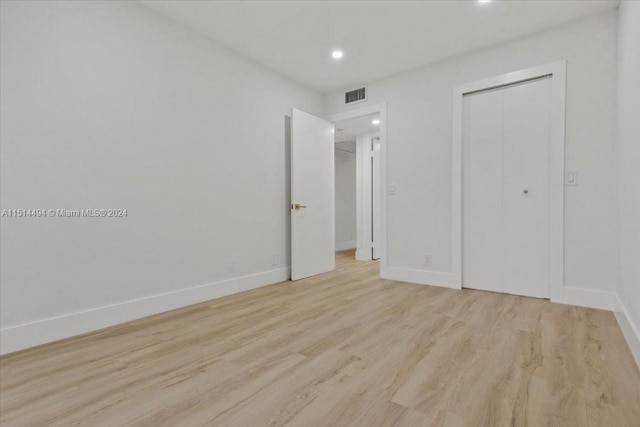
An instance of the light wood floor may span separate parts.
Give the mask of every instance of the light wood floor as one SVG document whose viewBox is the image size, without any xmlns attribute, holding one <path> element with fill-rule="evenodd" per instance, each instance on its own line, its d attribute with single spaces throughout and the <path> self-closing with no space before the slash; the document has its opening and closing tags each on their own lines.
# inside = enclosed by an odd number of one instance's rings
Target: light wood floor
<svg viewBox="0 0 640 427">
<path fill-rule="evenodd" d="M 470 290 L 459 291 L 377 279 L 377 264 L 352 261 L 352 253 L 339 253 L 336 272 L 297 282 L 286 282 L 208 302 L 0 358 L 0 421 L 3 426 L 42 426 L 65 425 L 110 426 L 132 425 L 301 426 L 591 426 L 636 427 L 640 425 L 640 373 L 611 312 L 555 304 L 541 300 Z"/>
</svg>

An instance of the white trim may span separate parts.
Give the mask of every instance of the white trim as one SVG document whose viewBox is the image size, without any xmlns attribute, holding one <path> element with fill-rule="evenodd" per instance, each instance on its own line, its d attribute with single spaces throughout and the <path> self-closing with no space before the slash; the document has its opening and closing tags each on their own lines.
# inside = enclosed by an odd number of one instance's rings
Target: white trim
<svg viewBox="0 0 640 427">
<path fill-rule="evenodd" d="M 620 298 L 618 294 L 617 297 L 619 309 L 615 312 L 616 318 L 625 338 L 638 366 L 640 367 L 640 325 L 635 324 L 634 319 L 630 316 L 629 311 Z"/>
<path fill-rule="evenodd" d="M 350 240 L 352 241 L 348 241 L 338 242 L 336 244 L 336 251 L 340 251 L 344 250 L 355 249 L 356 247 L 356 241 L 354 240 Z"/>
<path fill-rule="evenodd" d="M 564 288 L 562 296 L 559 300 L 553 302 L 571 305 L 613 311 L 619 311 L 620 306 L 617 298 L 617 294 L 610 292 L 577 288 Z M 382 278 L 392 280 L 457 289 L 461 289 L 451 273 L 404 268 L 393 267 L 389 267 Z"/>
<path fill-rule="evenodd" d="M 514 72 L 473 82 L 455 87 L 453 93 L 453 132 L 452 157 L 452 280 L 462 288 L 462 110 L 463 94 L 508 85 L 548 75 L 552 76 L 550 148 L 550 191 L 549 195 L 550 211 L 550 285 L 549 294 L 551 301 L 561 302 L 565 299 L 564 276 L 564 161 L 565 139 L 566 77 L 566 60 Z M 575 299 L 581 301 L 582 295 Z"/>
<path fill-rule="evenodd" d="M 556 295 L 555 299 L 551 299 L 552 302 L 562 304 L 592 308 L 611 311 L 617 311 L 619 308 L 617 294 L 614 292 L 603 291 L 590 289 L 567 287 L 563 287 L 560 294 Z"/>
<path fill-rule="evenodd" d="M 370 180 L 371 172 L 370 139 L 365 135 L 358 135 L 356 141 L 356 220 L 357 260 L 364 261 L 371 261 L 372 257 L 371 240 L 372 240 L 371 227 L 371 187 Z"/>
<path fill-rule="evenodd" d="M 451 273 L 431 271 L 406 268 L 392 267 L 388 267 L 383 274 L 381 272 L 381 278 L 390 280 L 401 281 L 418 284 L 444 287 L 454 289 L 460 289 L 459 284 L 453 280 Z"/>
<path fill-rule="evenodd" d="M 222 281 L 132 300 L 50 318 L 5 328 L 0 330 L 0 355 L 94 331 L 107 327 L 198 303 L 284 281 L 289 278 L 289 267 L 277 269 Z"/>
<path fill-rule="evenodd" d="M 371 147 L 373 138 L 379 138 L 379 132 L 358 135 L 356 141 L 356 184 L 357 188 L 356 197 L 356 210 L 357 222 L 356 247 L 359 255 L 358 260 L 369 261 L 373 259 L 372 254 L 373 250 L 372 221 L 373 214 L 372 209 L 372 201 L 373 189 L 371 177 L 372 176 Z"/>
<path fill-rule="evenodd" d="M 381 204 L 380 221 L 381 225 L 380 232 L 380 274 L 383 278 L 388 267 L 387 258 L 387 116 L 386 103 L 380 103 L 353 109 L 324 117 L 329 121 L 334 122 L 368 115 L 378 113 L 381 121 L 379 131 L 381 148 L 380 153 L 380 186 L 381 192 L 380 196 Z M 356 259 L 366 259 L 362 253 L 356 252 Z M 371 260 L 371 255 L 367 258 Z M 358 258 L 359 254 L 362 258 Z"/>
</svg>

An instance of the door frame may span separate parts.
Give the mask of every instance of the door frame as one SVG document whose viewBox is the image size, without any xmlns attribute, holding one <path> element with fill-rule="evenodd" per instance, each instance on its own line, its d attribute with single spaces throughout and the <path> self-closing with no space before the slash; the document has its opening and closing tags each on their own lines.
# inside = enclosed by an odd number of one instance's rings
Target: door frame
<svg viewBox="0 0 640 427">
<path fill-rule="evenodd" d="M 371 159 L 370 163 L 371 171 L 370 177 L 371 185 L 371 213 L 370 217 L 371 225 L 370 229 L 372 234 L 370 241 L 371 249 L 371 258 L 374 260 L 380 259 L 380 231 L 381 225 L 380 216 L 381 204 L 379 197 L 381 192 L 380 175 L 380 160 L 381 140 L 379 135 L 370 138 L 370 151 Z M 376 146 L 378 147 L 376 151 Z"/>
<path fill-rule="evenodd" d="M 372 146 L 373 140 L 380 137 L 378 132 L 364 134 L 358 135 L 356 139 L 356 181 L 357 221 L 356 252 L 355 256 L 356 260 L 365 261 L 369 261 L 373 260 L 373 236 L 372 232 L 373 228 L 373 190 L 372 174 L 373 170 L 372 163 Z"/>
<path fill-rule="evenodd" d="M 388 267 L 387 260 L 387 197 L 386 193 L 387 183 L 387 122 L 386 103 L 380 103 L 353 109 L 343 112 L 326 116 L 325 119 L 334 123 L 340 121 L 374 114 L 378 113 L 381 121 L 378 134 L 380 138 L 380 192 L 379 196 L 380 204 L 380 228 L 379 232 L 380 238 L 380 273 L 381 277 L 385 276 Z M 359 217 L 357 223 L 362 224 L 362 220 Z M 371 218 L 369 218 L 369 225 L 371 222 Z M 358 228 L 357 233 L 361 233 Z"/>
<path fill-rule="evenodd" d="M 549 163 L 549 198 L 550 220 L 549 225 L 550 285 L 549 294 L 552 301 L 562 301 L 564 284 L 564 169 L 566 90 L 566 60 L 521 70 L 457 86 L 453 90 L 453 130 L 452 153 L 452 269 L 453 281 L 462 288 L 462 128 L 462 112 L 463 96 L 475 92 L 498 88 L 547 76 L 551 76 L 550 146 Z"/>
</svg>

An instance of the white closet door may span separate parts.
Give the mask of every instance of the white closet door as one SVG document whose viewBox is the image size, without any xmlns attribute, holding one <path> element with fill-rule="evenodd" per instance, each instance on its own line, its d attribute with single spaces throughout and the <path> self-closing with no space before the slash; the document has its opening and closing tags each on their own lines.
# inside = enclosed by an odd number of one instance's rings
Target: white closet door
<svg viewBox="0 0 640 427">
<path fill-rule="evenodd" d="M 503 249 L 502 230 L 502 183 L 503 111 L 503 94 L 499 91 L 490 91 L 463 97 L 463 100 L 463 282 L 466 287 L 502 292 Z"/>
<path fill-rule="evenodd" d="M 549 159 L 551 77 L 509 87 L 504 92 L 504 170 L 503 189 L 504 288 L 507 293 L 536 297 L 550 297 L 549 279 Z"/>
<path fill-rule="evenodd" d="M 547 78 L 468 95 L 463 100 L 463 286 L 472 288 L 538 297 L 549 297 L 549 162 L 551 79 Z"/>
</svg>

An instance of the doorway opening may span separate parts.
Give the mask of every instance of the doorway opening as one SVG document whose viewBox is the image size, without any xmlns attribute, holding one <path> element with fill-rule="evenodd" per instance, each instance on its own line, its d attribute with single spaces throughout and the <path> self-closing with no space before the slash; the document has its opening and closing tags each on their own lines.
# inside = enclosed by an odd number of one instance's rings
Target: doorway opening
<svg viewBox="0 0 640 427">
<path fill-rule="evenodd" d="M 381 120 L 379 111 L 370 114 L 334 121 L 335 155 L 335 212 L 336 252 L 351 251 L 355 259 L 363 261 L 376 260 L 380 258 L 380 216 L 381 207 L 380 186 L 380 151 L 381 145 L 380 130 Z"/>
<path fill-rule="evenodd" d="M 379 257 L 380 277 L 386 277 L 386 196 L 383 190 L 386 186 L 386 104 L 380 103 L 321 118 L 293 108 L 290 123 L 290 182 L 291 196 L 290 200 L 291 224 L 291 280 L 298 280 L 334 270 L 336 264 L 335 155 L 335 124 L 351 119 L 362 118 L 377 128 L 377 132 L 362 131 L 355 140 L 356 170 L 356 217 L 355 242 L 358 259 L 372 260 L 374 256 Z M 342 146 L 340 150 L 348 154 L 349 148 Z M 372 237 L 376 239 L 375 252 Z M 374 216 L 374 205 L 377 211 Z"/>
</svg>

